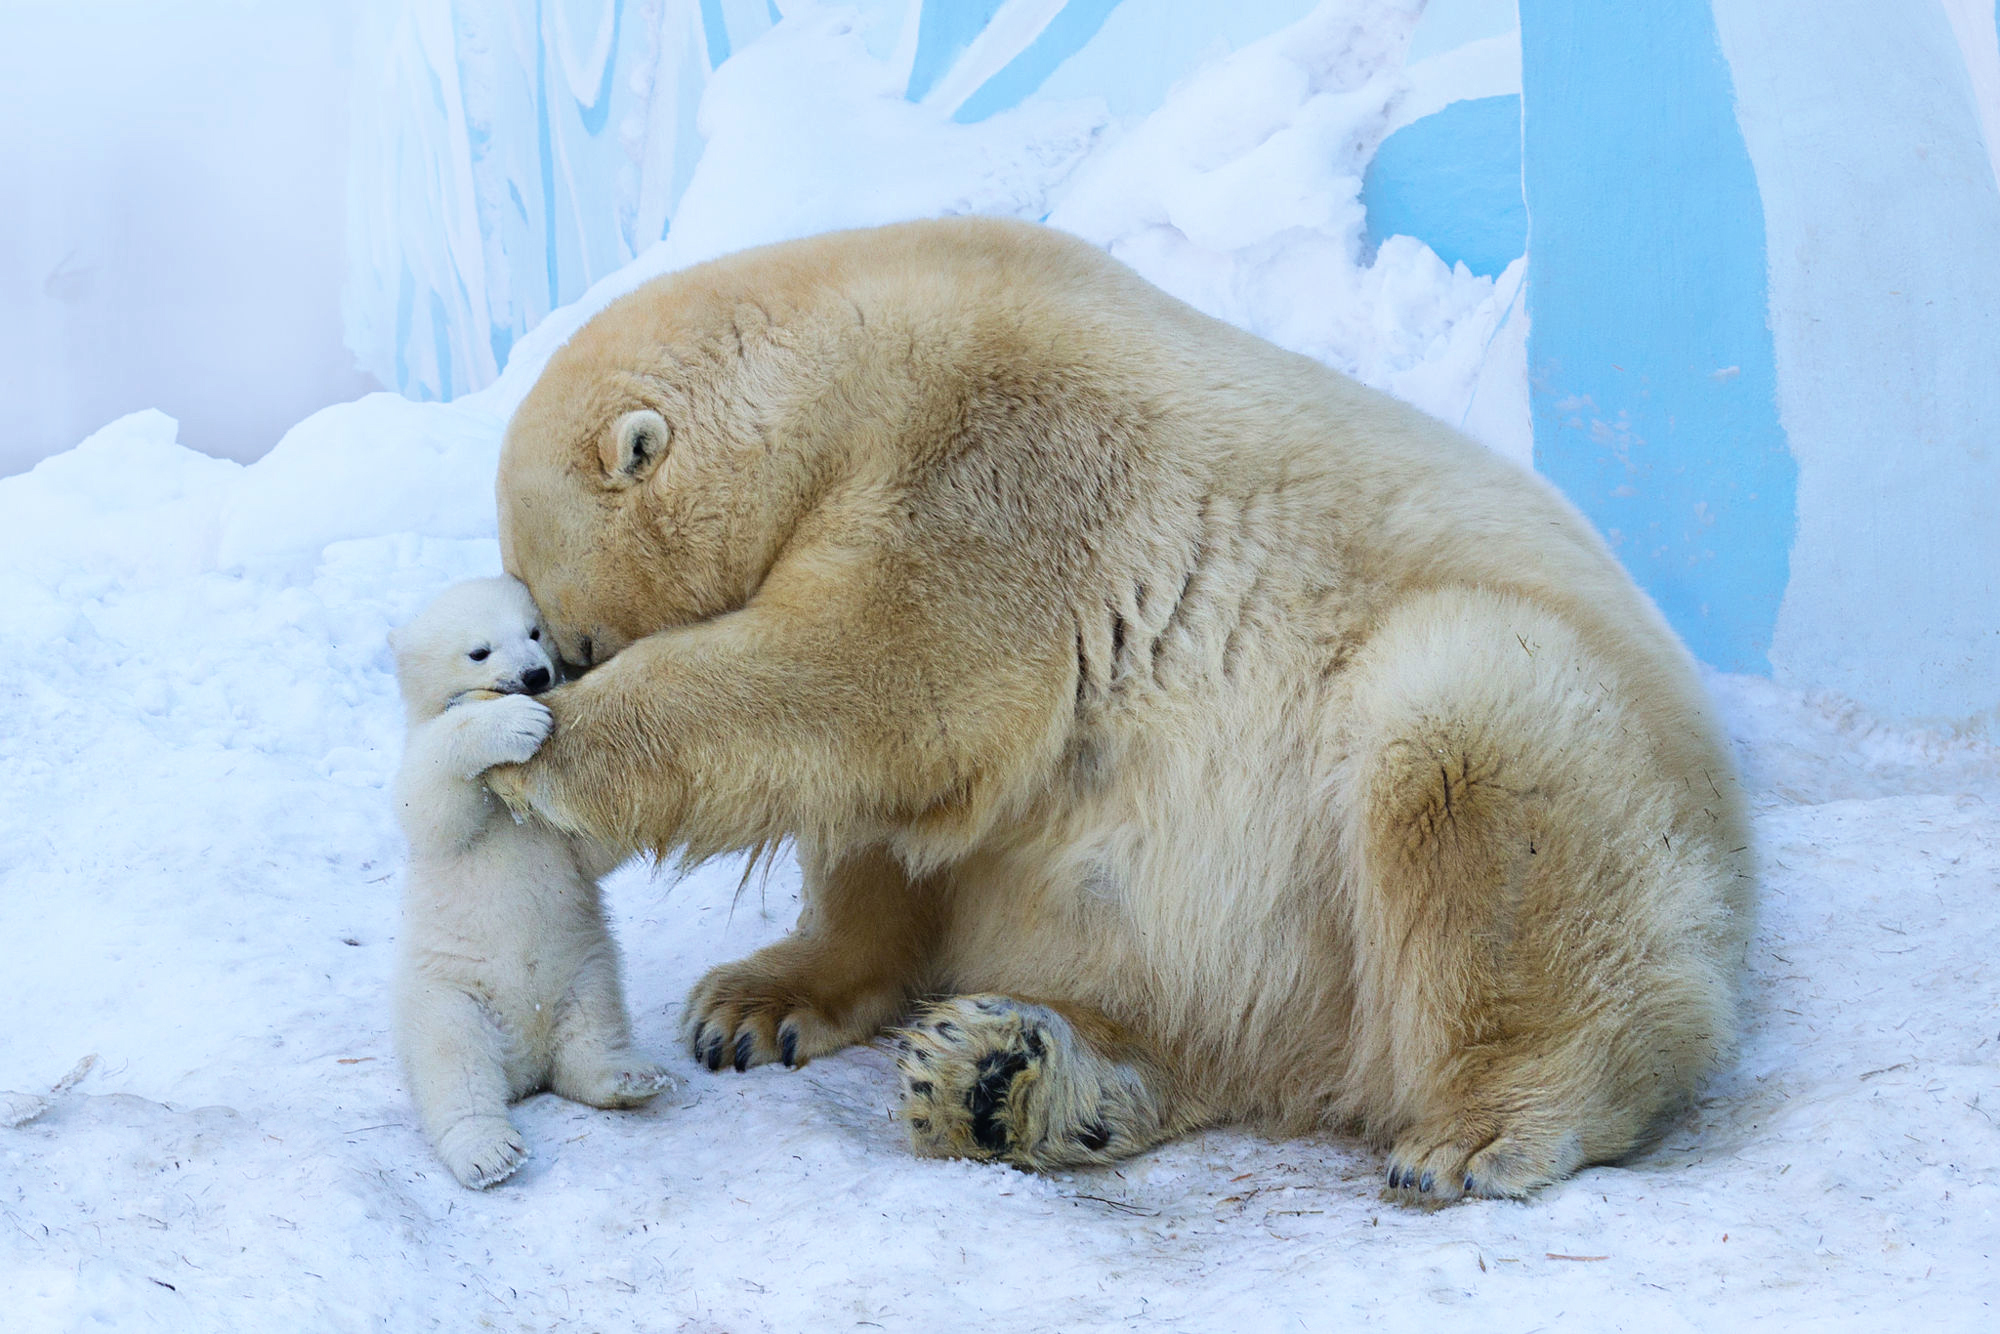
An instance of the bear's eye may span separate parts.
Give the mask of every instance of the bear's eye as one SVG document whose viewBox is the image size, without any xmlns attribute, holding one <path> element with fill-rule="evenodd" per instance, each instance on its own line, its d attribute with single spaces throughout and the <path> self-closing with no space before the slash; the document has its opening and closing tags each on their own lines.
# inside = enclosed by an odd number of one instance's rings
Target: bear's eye
<svg viewBox="0 0 2000 1334">
<path fill-rule="evenodd" d="M 538 627 L 531 630 L 529 637 L 532 641 L 539 641 L 541 635 L 541 631 Z"/>
<path fill-rule="evenodd" d="M 470 652 L 468 656 L 471 660 L 476 662 L 483 661 L 490 655 L 490 649 L 486 647 L 482 647 Z"/>
</svg>

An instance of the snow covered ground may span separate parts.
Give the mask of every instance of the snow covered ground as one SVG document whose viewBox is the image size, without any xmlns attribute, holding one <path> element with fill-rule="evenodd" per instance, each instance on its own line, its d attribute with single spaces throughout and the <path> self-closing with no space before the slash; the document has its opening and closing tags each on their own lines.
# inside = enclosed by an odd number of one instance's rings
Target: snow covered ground
<svg viewBox="0 0 2000 1334">
<path fill-rule="evenodd" d="M 390 1048 L 387 993 L 402 855 L 386 795 L 402 736 L 385 634 L 448 581 L 497 570 L 491 491 L 499 431 L 551 347 L 618 290 L 728 247 L 839 225 L 945 211 L 1047 212 L 1196 302 L 1384 386 L 1518 454 L 1526 410 L 1481 414 L 1473 400 L 1522 392 L 1506 314 L 1520 280 L 1454 274 L 1413 243 L 1364 254 L 1353 194 L 1396 87 L 1335 60 L 1356 0 L 1219 63 L 1135 127 L 1086 106 L 1040 106 L 960 127 L 875 85 L 866 49 L 831 27 L 774 35 L 717 73 L 702 114 L 709 145 L 668 240 L 521 339 L 497 384 L 447 405 L 378 395 L 316 414 L 251 468 L 196 454 L 158 412 L 127 417 L 0 489 L 0 936 L 10 952 L 0 974 L 0 1134 L 0 1329 L 168 1329 L 1098 1330 L 1416 1329 L 1447 1318 L 1473 1329 L 1993 1328 L 2000 1268 L 2000 753 L 1980 743 L 1888 730 L 1831 698 L 1805 698 L 1753 677 L 1713 677 L 1751 785 L 1766 875 L 1739 1065 L 1659 1148 L 1626 1167 L 1593 1169 L 1524 1203 L 1483 1201 L 1424 1216 L 1381 1204 L 1379 1158 L 1341 1139 L 1269 1142 L 1226 1128 L 1191 1137 L 1119 1168 L 1053 1177 L 911 1158 L 894 1117 L 889 1055 L 857 1049 L 797 1071 L 706 1074 L 675 1047 L 680 1001 L 700 972 L 785 931 L 798 903 L 790 864 L 739 890 L 740 866 L 717 864 L 681 881 L 633 866 L 610 887 L 639 1037 L 685 1074 L 683 1090 L 636 1114 L 593 1111 L 543 1095 L 517 1109 L 535 1156 L 520 1176 L 484 1195 L 458 1188 L 421 1140 Z"/>
<path fill-rule="evenodd" d="M 611 888 L 639 1035 L 686 1074 L 685 1090 L 640 1113 L 600 1113 L 543 1095 L 518 1109 L 535 1156 L 521 1176 L 485 1195 L 464 1191 L 435 1163 L 415 1125 L 387 1034 L 400 850 L 386 794 L 401 736 L 385 633 L 446 581 L 498 568 L 488 502 L 495 419 L 383 396 L 356 405 L 308 438 L 333 455 L 469 470 L 457 488 L 284 485 L 296 446 L 246 470 L 183 450 L 160 415 L 131 417 L 0 489 L 0 614 L 10 649 L 0 732 L 0 1014 L 0 1087 L 46 1100 L 46 1112 L 0 1134 L 0 1324 L 11 1330 L 552 1327 L 717 1330 L 887 1328 L 1288 1330 L 1470 1318 L 1474 1329 L 1725 1329 L 1773 1318 L 1854 1328 L 1992 1328 L 2000 1234 L 2000 756 L 1979 745 L 1885 731 L 1850 711 L 1745 677 L 1714 677 L 1755 796 L 1766 875 L 1741 1064 L 1658 1150 L 1625 1167 L 1592 1169 L 1526 1203 L 1475 1203 L 1424 1216 L 1381 1204 L 1379 1158 L 1341 1139 L 1271 1143 L 1228 1129 L 1201 1134 L 1113 1170 L 1037 1179 L 1005 1168 L 914 1160 L 893 1117 L 891 1060 L 882 1049 L 855 1050 L 796 1071 L 706 1074 L 674 1046 L 680 1000 L 702 969 L 775 937 L 797 909 L 792 866 L 738 892 L 739 868 L 717 864 L 683 881 L 629 867 Z M 328 534 L 401 516 L 405 530 L 328 540 Z"/>
</svg>

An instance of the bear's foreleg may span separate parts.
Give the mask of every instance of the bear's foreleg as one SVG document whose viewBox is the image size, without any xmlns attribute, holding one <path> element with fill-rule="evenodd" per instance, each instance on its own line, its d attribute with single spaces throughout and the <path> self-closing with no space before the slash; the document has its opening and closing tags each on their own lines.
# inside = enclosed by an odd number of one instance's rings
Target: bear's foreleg
<svg viewBox="0 0 2000 1334">
<path fill-rule="evenodd" d="M 1108 1020 L 1094 1014 L 999 996 L 958 996 L 924 1008 L 903 1032 L 900 1065 L 903 1117 L 915 1152 L 924 1156 L 995 1160 L 1038 1171 L 1109 1163 L 1134 1154 L 1199 1125 L 1189 1106 L 1175 1096 L 1171 1079 Z"/>
<path fill-rule="evenodd" d="M 809 849 L 801 851 L 806 875 L 806 904 L 797 927 L 789 936 L 739 961 L 710 970 L 689 997 L 682 1028 L 696 1058 L 715 1071 L 729 1065 L 740 1071 L 775 1060 L 793 1068 L 845 1046 L 868 1040 L 903 1009 L 918 982 L 936 932 L 934 901 L 885 850 L 873 849 L 854 854 L 829 867 Z"/>
</svg>

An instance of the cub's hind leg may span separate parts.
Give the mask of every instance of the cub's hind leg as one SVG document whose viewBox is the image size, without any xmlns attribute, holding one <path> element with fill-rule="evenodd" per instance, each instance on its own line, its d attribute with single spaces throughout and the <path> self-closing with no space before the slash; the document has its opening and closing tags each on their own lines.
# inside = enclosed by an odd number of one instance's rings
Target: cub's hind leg
<svg viewBox="0 0 2000 1334">
<path fill-rule="evenodd" d="M 1343 782 L 1342 811 L 1357 955 L 1355 1062 L 1370 1130 L 1390 1145 L 1389 1190 L 1410 1203 L 1440 1203 L 1466 1195 L 1520 1195 L 1589 1163 L 1616 1160 L 1639 1146 L 1713 1068 L 1728 1040 L 1742 933 L 1731 848 L 1741 828 L 1721 790 L 1727 761 L 1716 756 L 1717 789 L 1696 795 L 1681 762 L 1703 742 L 1663 734 L 1659 714 L 1631 706 L 1632 685 L 1553 613 L 1520 599 L 1463 589 L 1424 597 L 1393 616 L 1356 665 L 1354 761 Z"/>
<path fill-rule="evenodd" d="M 1002 996 L 958 996 L 924 1007 L 903 1032 L 899 1069 L 904 1117 L 915 1152 L 927 1156 L 996 1160 L 1039 1171 L 1112 1162 L 1146 1149 L 1200 1124 L 1162 1067 L 1113 1022 L 1079 1007 L 1041 1004 Z"/>
<path fill-rule="evenodd" d="M 488 1014 L 474 997 L 447 983 L 412 973 L 407 962 L 398 995 L 397 1036 L 402 1062 L 421 1121 L 438 1156 L 465 1187 L 483 1189 L 511 1177 L 529 1155 L 525 1142 L 511 1122 L 507 1110 L 511 1089 L 503 1061 L 500 1036 Z"/>
<path fill-rule="evenodd" d="M 550 1087 L 561 1097 L 603 1108 L 621 1108 L 641 1105 L 677 1083 L 671 1072 L 633 1048 L 615 944 L 600 927 L 596 941 L 580 961 L 552 1032 Z"/>
<path fill-rule="evenodd" d="M 866 1041 L 900 1013 L 917 985 L 935 934 L 935 902 L 886 850 L 873 849 L 831 864 L 802 847 L 800 859 L 805 871 L 805 902 L 798 925 L 789 936 L 738 961 L 712 969 L 692 990 L 682 1028 L 695 1056 L 713 1072 L 729 1064 L 739 1071 L 774 1060 L 795 1067 L 849 1045 Z"/>
</svg>

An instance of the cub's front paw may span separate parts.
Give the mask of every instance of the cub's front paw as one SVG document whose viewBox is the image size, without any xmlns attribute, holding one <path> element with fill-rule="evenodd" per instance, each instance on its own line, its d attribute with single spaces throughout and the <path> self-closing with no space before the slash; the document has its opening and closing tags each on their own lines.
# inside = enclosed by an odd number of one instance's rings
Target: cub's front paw
<svg viewBox="0 0 2000 1334">
<path fill-rule="evenodd" d="M 440 1135 L 436 1146 L 437 1154 L 463 1186 L 473 1189 L 486 1189 L 512 1176 L 529 1156 L 525 1142 L 505 1116 L 469 1116 L 455 1123 Z"/>
<path fill-rule="evenodd" d="M 525 695 L 508 695 L 460 707 L 468 711 L 467 727 L 476 730 L 469 743 L 474 753 L 474 760 L 482 769 L 501 764 L 519 764 L 532 757 L 550 733 L 554 718 L 545 704 Z"/>
</svg>

